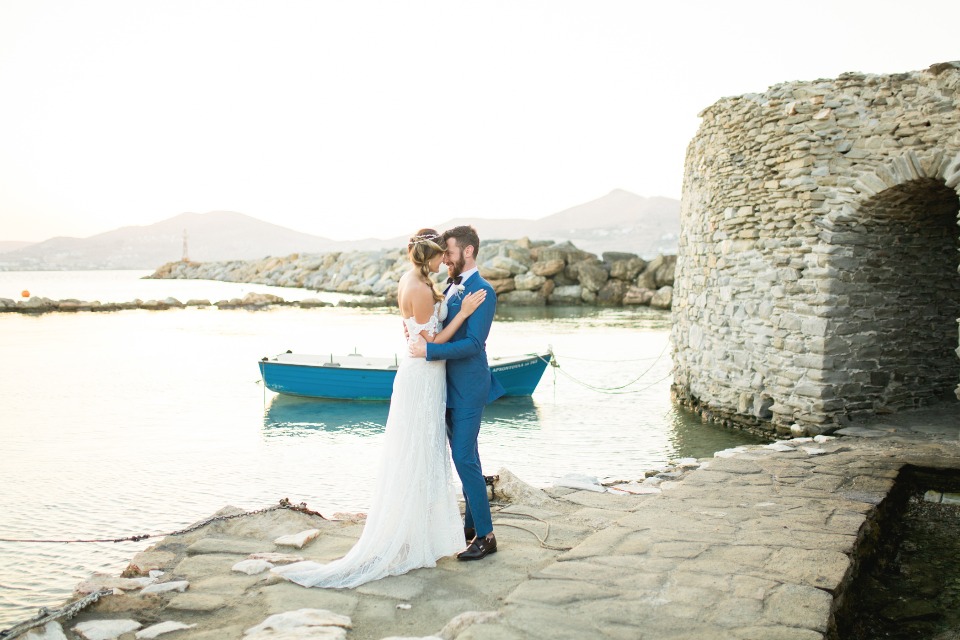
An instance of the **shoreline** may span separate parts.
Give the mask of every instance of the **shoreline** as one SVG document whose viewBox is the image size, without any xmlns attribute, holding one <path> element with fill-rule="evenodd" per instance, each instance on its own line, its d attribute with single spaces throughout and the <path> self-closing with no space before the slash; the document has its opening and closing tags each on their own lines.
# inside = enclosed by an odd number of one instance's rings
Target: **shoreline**
<svg viewBox="0 0 960 640">
<path fill-rule="evenodd" d="M 835 638 L 847 604 L 847 591 L 861 565 L 868 560 L 909 469 L 927 469 L 960 477 L 960 429 L 950 408 L 907 412 L 839 431 L 840 437 L 796 438 L 765 445 L 736 447 L 700 461 L 689 461 L 651 482 L 639 478 L 611 493 L 566 487 L 535 489 L 503 470 L 494 488 L 499 553 L 476 564 L 442 558 L 435 569 L 423 569 L 346 590 L 304 589 L 262 573 L 245 574 L 232 568 L 257 552 L 293 554 L 324 562 L 339 556 L 351 546 L 362 526 L 357 520 L 334 521 L 285 510 L 211 524 L 184 536 L 168 537 L 134 558 L 123 579 L 160 570 L 154 593 L 144 594 L 128 582 L 122 593 L 106 596 L 65 624 L 66 630 L 95 619 L 134 620 L 140 631 L 163 621 L 197 626 L 160 635 L 167 640 L 237 638 L 272 615 L 303 609 L 323 609 L 348 619 L 327 616 L 327 637 L 376 640 L 397 635 L 467 640 L 498 638 L 634 637 L 649 632 L 660 638 Z M 275 546 L 275 538 L 313 528 L 322 533 L 302 549 Z M 114 636 L 124 640 L 136 637 L 132 631 Z"/>
</svg>

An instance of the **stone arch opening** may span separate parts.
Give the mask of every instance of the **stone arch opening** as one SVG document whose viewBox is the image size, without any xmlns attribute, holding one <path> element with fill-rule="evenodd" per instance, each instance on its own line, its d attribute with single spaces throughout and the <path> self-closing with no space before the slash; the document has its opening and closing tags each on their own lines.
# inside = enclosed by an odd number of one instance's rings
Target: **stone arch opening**
<svg viewBox="0 0 960 640">
<path fill-rule="evenodd" d="M 844 411 L 856 415 L 923 406 L 942 400 L 954 399 L 960 377 L 960 358 L 957 351 L 960 310 L 960 253 L 960 197 L 941 180 L 920 178 L 886 189 L 863 202 L 833 236 L 837 250 L 831 261 L 841 314 L 830 321 L 827 355 L 832 358 L 836 371 L 844 373 L 834 395 L 843 399 Z"/>
</svg>

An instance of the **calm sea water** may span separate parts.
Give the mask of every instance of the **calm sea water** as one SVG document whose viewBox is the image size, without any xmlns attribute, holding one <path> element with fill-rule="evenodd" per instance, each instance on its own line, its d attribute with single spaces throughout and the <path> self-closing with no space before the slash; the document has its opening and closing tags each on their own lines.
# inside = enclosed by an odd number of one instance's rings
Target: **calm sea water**
<svg viewBox="0 0 960 640">
<path fill-rule="evenodd" d="M 272 505 L 285 496 L 321 512 L 364 511 L 370 503 L 372 461 L 379 457 L 388 404 L 294 399 L 273 394 L 260 385 L 257 359 L 284 351 L 384 355 L 403 354 L 402 324 L 394 310 L 278 308 L 256 312 L 190 308 L 183 310 L 0 316 L 0 352 L 4 356 L 0 402 L 0 538 L 76 539 L 117 537 L 171 531 L 201 519 L 227 505 L 251 509 Z M 504 309 L 498 316 L 487 346 L 490 355 L 512 355 L 553 347 L 561 368 L 547 371 L 532 398 L 501 400 L 487 408 L 480 437 L 481 456 L 488 475 L 505 467 L 532 484 L 544 486 L 568 472 L 632 479 L 677 457 L 703 457 L 754 438 L 705 424 L 670 404 L 669 314 L 649 309 Z M 59 606 L 77 583 L 95 571 L 118 573 L 132 556 L 151 542 L 111 544 L 0 543 L 0 629 L 34 614 L 38 606 Z M 318 296 L 335 302 L 337 295 L 245 284 L 139 279 L 147 272 L 0 272 L 0 297 L 18 298 L 23 288 L 39 296 L 118 302 L 139 299 L 239 298 L 251 291 L 275 293 L 291 300 Z"/>
</svg>

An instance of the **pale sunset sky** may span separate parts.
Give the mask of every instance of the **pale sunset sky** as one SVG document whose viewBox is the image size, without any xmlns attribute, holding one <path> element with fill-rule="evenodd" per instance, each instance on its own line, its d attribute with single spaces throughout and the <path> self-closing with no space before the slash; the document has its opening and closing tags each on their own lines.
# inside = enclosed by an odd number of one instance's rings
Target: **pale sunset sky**
<svg viewBox="0 0 960 640">
<path fill-rule="evenodd" d="M 623 188 L 643 196 L 680 197 L 685 148 L 699 124 L 697 113 L 723 96 L 763 91 L 779 82 L 834 77 L 844 72 L 891 73 L 923 69 L 933 63 L 959 59 L 960 1 L 835 0 L 831 2 L 576 0 L 403 1 L 399 0 L 0 0 L 0 240 L 39 241 L 55 236 L 85 237 L 129 225 L 148 225 L 184 212 L 236 211 L 303 232 L 338 239 L 395 236 L 454 217 L 539 218 Z"/>
</svg>

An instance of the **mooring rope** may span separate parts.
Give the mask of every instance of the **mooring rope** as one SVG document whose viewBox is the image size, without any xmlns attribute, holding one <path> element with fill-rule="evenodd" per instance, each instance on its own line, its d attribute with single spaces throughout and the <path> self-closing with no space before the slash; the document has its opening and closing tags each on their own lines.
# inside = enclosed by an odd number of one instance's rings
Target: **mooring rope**
<svg viewBox="0 0 960 640">
<path fill-rule="evenodd" d="M 626 389 L 641 380 L 649 374 L 666 353 L 669 342 L 667 342 L 659 354 L 647 368 L 636 377 L 625 384 L 609 387 L 603 387 L 586 382 L 579 379 L 565 371 L 558 363 L 551 349 L 551 358 L 549 360 L 538 354 L 528 354 L 534 355 L 544 362 L 551 365 L 554 369 L 576 384 L 597 392 L 615 395 L 642 392 L 658 384 L 671 376 L 672 372 L 644 387 L 637 389 Z"/>
<path fill-rule="evenodd" d="M 83 609 L 97 601 L 102 597 L 113 593 L 113 589 L 101 589 L 59 609 L 51 610 L 41 607 L 38 614 L 32 618 L 4 630 L 0 630 L 0 638 L 14 638 L 32 629 L 60 619 L 69 619 L 73 617 Z"/>
</svg>

